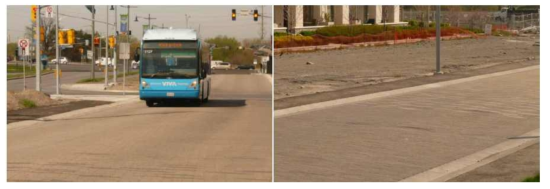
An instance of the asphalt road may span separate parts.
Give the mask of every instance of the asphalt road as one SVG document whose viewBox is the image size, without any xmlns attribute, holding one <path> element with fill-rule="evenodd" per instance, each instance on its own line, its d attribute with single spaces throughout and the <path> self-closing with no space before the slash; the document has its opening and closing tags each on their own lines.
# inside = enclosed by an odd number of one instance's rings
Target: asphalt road
<svg viewBox="0 0 550 189">
<path fill-rule="evenodd" d="M 505 75 L 433 89 L 426 90 L 339 106 L 295 114 L 275 119 L 275 181 L 398 181 L 430 169 L 469 155 L 540 127 L 539 69 Z"/>
<path fill-rule="evenodd" d="M 200 107 L 192 107 L 184 106 L 147 108 L 144 102 L 136 102 L 65 119 L 49 121 L 28 127 L 8 129 L 8 159 L 8 181 L 271 181 L 272 163 L 272 126 L 271 82 L 263 75 L 253 75 L 221 74 L 212 76 L 212 95 L 209 102 Z"/>
</svg>

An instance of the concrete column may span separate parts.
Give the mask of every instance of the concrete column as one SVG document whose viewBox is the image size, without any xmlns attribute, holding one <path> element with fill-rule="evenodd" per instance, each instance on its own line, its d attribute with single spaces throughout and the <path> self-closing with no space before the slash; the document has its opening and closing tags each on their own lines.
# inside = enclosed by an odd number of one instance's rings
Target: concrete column
<svg viewBox="0 0 550 189">
<path fill-rule="evenodd" d="M 281 5 L 277 5 L 275 6 L 274 7 L 274 23 L 278 25 L 278 27 L 284 27 L 284 13 L 283 6 Z"/>
<path fill-rule="evenodd" d="M 349 5 L 337 5 L 339 6 L 335 6 L 335 17 L 334 15 L 335 21 L 334 19 L 335 25 L 347 25 L 350 23 L 349 12 Z"/>
<path fill-rule="evenodd" d="M 380 24 L 382 20 L 382 5 L 373 5 L 368 7 L 369 15 L 369 19 L 373 19 L 375 20 L 375 24 Z"/>
</svg>

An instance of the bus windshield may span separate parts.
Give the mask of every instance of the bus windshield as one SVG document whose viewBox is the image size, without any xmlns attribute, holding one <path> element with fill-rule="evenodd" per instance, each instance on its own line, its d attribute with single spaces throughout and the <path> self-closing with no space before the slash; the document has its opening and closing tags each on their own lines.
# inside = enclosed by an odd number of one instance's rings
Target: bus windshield
<svg viewBox="0 0 550 189">
<path fill-rule="evenodd" d="M 196 42 L 150 42 L 144 44 L 143 48 L 142 63 L 141 69 L 142 69 L 142 78 L 194 78 L 198 77 L 198 62 Z M 176 48 L 178 47 L 185 47 L 183 48 Z"/>
</svg>

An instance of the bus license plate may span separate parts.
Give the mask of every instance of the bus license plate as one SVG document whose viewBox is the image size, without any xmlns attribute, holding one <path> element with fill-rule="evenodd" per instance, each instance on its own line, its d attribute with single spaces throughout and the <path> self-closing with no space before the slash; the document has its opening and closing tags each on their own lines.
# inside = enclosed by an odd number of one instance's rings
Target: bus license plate
<svg viewBox="0 0 550 189">
<path fill-rule="evenodd" d="M 174 95 L 174 93 L 172 92 L 167 92 L 166 96 L 167 95 L 169 97 L 173 97 Z"/>
</svg>

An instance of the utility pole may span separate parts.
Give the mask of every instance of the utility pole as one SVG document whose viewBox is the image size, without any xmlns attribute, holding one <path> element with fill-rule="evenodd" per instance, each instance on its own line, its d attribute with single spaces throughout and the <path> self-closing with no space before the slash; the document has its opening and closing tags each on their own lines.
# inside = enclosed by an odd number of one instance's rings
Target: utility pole
<svg viewBox="0 0 550 189">
<path fill-rule="evenodd" d="M 109 23 L 108 25 L 109 17 L 109 7 L 107 4 L 106 9 L 106 32 L 105 41 L 106 39 L 105 51 L 106 57 L 105 62 L 104 73 L 105 89 L 107 89 L 108 85 L 108 71 L 109 55 L 108 51 L 109 47 L 108 41 L 109 33 Z"/>
<path fill-rule="evenodd" d="M 95 39 L 95 6 L 92 6 L 92 27 L 91 44 L 92 57 L 91 60 L 91 79 L 95 79 L 95 65 L 94 67 L 95 61 L 95 55 L 94 57 L 95 49 L 95 43 L 94 45 Z"/>
<path fill-rule="evenodd" d="M 56 35 L 56 74 L 56 94 L 59 95 L 60 93 L 60 72 L 59 67 L 60 61 L 59 54 L 60 56 L 59 45 L 59 5 L 56 5 L 56 31 L 55 29 Z"/>
<path fill-rule="evenodd" d="M 441 34 L 440 21 L 441 17 L 440 16 L 441 6 L 439 5 L 437 6 L 436 15 L 436 73 L 434 74 L 442 74 L 441 70 L 440 57 L 440 48 Z"/>
<path fill-rule="evenodd" d="M 35 45 L 36 62 L 35 66 L 36 74 L 35 78 L 36 84 L 35 83 L 36 89 L 35 87 L 36 91 L 41 91 L 41 69 L 40 50 L 40 18 L 40 5 L 37 5 L 36 18 L 36 40 Z"/>
</svg>

